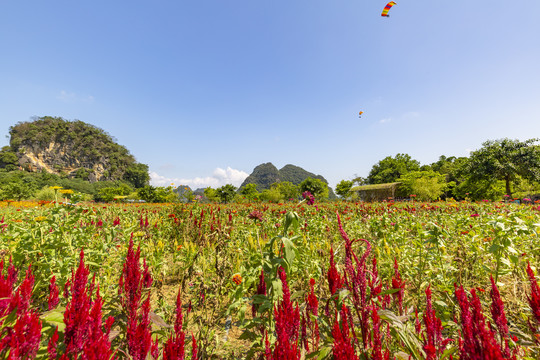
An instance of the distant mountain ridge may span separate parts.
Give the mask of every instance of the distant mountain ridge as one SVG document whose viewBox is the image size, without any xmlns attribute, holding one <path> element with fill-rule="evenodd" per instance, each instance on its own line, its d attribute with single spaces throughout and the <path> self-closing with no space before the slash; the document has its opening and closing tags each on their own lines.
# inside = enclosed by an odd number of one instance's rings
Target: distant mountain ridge
<svg viewBox="0 0 540 360">
<path fill-rule="evenodd" d="M 289 181 L 295 185 L 298 185 L 307 178 L 319 179 L 328 184 L 328 181 L 321 175 L 317 175 L 307 171 L 300 167 L 290 164 L 285 165 L 282 169 L 278 169 L 270 162 L 257 165 L 253 171 L 244 181 L 241 185 L 240 189 L 246 185 L 252 183 L 256 185 L 259 192 L 270 188 L 273 183 Z M 333 191 L 329 186 L 329 197 L 332 198 L 336 197 Z"/>
</svg>

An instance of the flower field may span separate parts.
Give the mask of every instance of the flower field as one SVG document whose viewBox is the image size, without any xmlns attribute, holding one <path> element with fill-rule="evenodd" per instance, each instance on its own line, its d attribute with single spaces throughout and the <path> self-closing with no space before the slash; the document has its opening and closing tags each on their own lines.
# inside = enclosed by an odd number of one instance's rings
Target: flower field
<svg viewBox="0 0 540 360">
<path fill-rule="evenodd" d="M 0 204 L 0 359 L 245 359 L 538 359 L 540 355 L 540 289 L 535 275 L 540 275 L 540 207 L 536 204 L 519 204 L 499 202 L 405 202 L 401 203 L 303 202 L 278 204 L 88 204 L 65 206 L 52 203 L 6 202 Z"/>
</svg>

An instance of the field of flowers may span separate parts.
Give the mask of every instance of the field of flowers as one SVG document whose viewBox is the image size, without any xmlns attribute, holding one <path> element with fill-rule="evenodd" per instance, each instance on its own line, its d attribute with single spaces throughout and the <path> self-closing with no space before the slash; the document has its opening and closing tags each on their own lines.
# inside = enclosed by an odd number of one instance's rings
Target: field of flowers
<svg viewBox="0 0 540 360">
<path fill-rule="evenodd" d="M 540 359 L 540 290 L 535 274 L 540 274 L 539 204 L 519 204 L 499 202 L 406 202 L 358 203 L 344 202 L 312 203 L 309 198 L 301 203 L 267 204 L 81 204 L 69 207 L 52 203 L 0 202 L 0 359 L 241 359 Z"/>
</svg>

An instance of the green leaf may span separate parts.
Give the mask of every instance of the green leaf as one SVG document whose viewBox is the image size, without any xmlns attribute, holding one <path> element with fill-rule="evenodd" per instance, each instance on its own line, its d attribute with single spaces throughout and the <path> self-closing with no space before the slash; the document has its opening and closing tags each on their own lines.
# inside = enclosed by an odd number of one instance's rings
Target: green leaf
<svg viewBox="0 0 540 360">
<path fill-rule="evenodd" d="M 283 237 L 282 240 L 284 246 L 285 258 L 290 268 L 295 258 L 298 251 L 295 245 L 287 238 Z"/>
<path fill-rule="evenodd" d="M 42 320 L 50 324 L 54 327 L 58 326 L 58 328 L 59 332 L 63 332 L 65 328 L 64 317 L 65 308 L 61 307 L 58 308 L 50 311 L 48 311 L 43 313 L 40 317 Z"/>
</svg>

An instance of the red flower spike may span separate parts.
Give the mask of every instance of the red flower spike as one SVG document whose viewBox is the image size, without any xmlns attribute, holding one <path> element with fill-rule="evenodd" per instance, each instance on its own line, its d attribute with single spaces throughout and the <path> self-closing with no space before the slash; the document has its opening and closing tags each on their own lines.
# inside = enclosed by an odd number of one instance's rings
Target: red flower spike
<svg viewBox="0 0 540 360">
<path fill-rule="evenodd" d="M 502 339 L 507 339 L 509 330 L 508 329 L 507 320 L 504 309 L 504 305 L 500 297 L 500 294 L 494 280 L 492 276 L 490 276 L 492 286 L 490 294 L 492 301 L 491 307 L 490 309 L 493 320 L 496 325 L 500 335 Z"/>
<path fill-rule="evenodd" d="M 528 299 L 534 318 L 537 324 L 540 324 L 540 288 L 538 284 L 534 273 L 530 266 L 528 262 L 527 268 L 527 272 L 529 280 L 531 287 L 531 293 Z"/>
<path fill-rule="evenodd" d="M 53 309 L 58 305 L 59 301 L 59 289 L 56 283 L 56 279 L 54 275 L 50 281 L 49 288 L 48 305 L 48 309 L 49 311 Z"/>
</svg>

